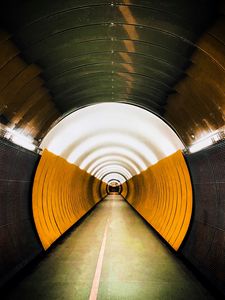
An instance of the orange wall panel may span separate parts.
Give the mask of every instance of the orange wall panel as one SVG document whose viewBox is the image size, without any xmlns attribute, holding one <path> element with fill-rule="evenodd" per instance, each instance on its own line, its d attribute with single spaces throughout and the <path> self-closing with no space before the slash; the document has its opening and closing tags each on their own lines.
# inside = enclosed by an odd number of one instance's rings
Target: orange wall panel
<svg viewBox="0 0 225 300">
<path fill-rule="evenodd" d="M 178 250 L 187 232 L 190 223 L 192 212 L 192 189 L 190 175 L 185 161 L 182 152 L 180 151 L 160 161 L 146 170 L 130 179 L 127 183 L 128 187 L 127 195 L 126 199 L 154 228 L 175 250 Z M 124 183 L 124 193 L 127 190 Z"/>
<path fill-rule="evenodd" d="M 90 175 L 85 171 L 74 165 L 69 163 L 64 159 L 53 154 L 45 150 L 43 153 L 36 172 L 33 188 L 33 195 L 32 202 L 34 221 L 41 241 L 45 250 L 86 213 L 102 198 L 106 196 L 106 184 L 94 177 Z"/>
</svg>

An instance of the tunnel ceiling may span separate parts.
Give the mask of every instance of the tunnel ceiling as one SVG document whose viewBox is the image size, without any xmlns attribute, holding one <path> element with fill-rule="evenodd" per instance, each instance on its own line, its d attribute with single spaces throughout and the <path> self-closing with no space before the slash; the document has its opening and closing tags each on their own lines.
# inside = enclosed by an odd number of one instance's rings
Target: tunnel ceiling
<svg viewBox="0 0 225 300">
<path fill-rule="evenodd" d="M 28 64 L 34 64 L 39 66 L 41 75 L 56 107 L 60 114 L 65 114 L 76 109 L 90 104 L 102 102 L 119 102 L 132 103 L 146 108 L 168 119 L 179 130 L 180 126 L 171 116 L 171 111 L 166 116 L 168 105 L 168 97 L 178 93 L 174 86 L 182 79 L 188 75 L 184 71 L 192 64 L 191 57 L 196 48 L 196 43 L 200 36 L 210 25 L 214 19 L 217 12 L 217 1 L 208 0 L 202 1 L 167 0 L 161 1 L 128 0 L 120 1 L 93 1 L 89 0 L 77 1 L 62 0 L 50 1 L 43 0 L 39 1 L 12 1 L 1 1 L 1 17 L 3 29 L 12 34 L 12 39 L 21 51 L 21 55 Z M 172 116 L 178 119 L 178 116 L 172 112 Z M 184 133 L 187 129 L 182 129 Z"/>
<path fill-rule="evenodd" d="M 42 141 L 41 146 L 42 150 L 46 148 L 51 152 L 62 157 L 71 163 L 75 164 L 97 178 L 105 180 L 114 179 L 120 177 L 120 183 L 141 172 L 157 162 L 179 150 L 184 148 L 184 146 L 174 131 L 163 121 L 152 113 L 135 106 L 122 103 L 101 103 L 83 108 L 72 113 L 60 121 L 57 125 L 52 128 Z"/>
</svg>

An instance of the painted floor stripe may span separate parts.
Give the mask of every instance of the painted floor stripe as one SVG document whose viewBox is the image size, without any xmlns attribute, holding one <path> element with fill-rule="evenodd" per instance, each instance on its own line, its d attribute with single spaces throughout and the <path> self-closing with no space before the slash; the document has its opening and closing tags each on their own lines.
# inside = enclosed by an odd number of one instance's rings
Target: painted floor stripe
<svg viewBox="0 0 225 300">
<path fill-rule="evenodd" d="M 97 299 L 99 286 L 101 273 L 102 269 L 104 255 L 106 243 L 107 235 L 109 224 L 109 219 L 107 219 L 107 223 L 106 224 L 103 238 L 100 251 L 99 254 L 98 260 L 94 277 L 92 285 L 91 294 L 90 292 L 89 300 L 95 300 Z"/>
</svg>

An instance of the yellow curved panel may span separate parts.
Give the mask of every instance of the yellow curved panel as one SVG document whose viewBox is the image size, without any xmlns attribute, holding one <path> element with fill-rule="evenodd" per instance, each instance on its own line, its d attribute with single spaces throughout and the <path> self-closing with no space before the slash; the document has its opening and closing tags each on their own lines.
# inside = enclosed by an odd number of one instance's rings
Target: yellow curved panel
<svg viewBox="0 0 225 300">
<path fill-rule="evenodd" d="M 123 184 L 124 191 L 127 191 L 127 200 L 154 228 L 175 250 L 178 250 L 187 232 L 190 223 L 192 212 L 192 187 L 189 172 L 185 161 L 182 152 L 179 151 L 168 157 L 163 159 L 153 166 L 150 167 L 146 170 L 130 179 L 127 183 L 128 189 L 128 192 L 125 184 Z"/>
<path fill-rule="evenodd" d="M 39 163 L 35 176 L 33 187 L 32 206 L 35 225 L 44 249 L 49 248 L 52 243 L 57 239 L 86 213 L 98 202 L 104 197 L 106 196 L 106 184 L 97 179 L 78 167 L 69 163 L 64 159 L 53 154 L 45 149 Z"/>
</svg>

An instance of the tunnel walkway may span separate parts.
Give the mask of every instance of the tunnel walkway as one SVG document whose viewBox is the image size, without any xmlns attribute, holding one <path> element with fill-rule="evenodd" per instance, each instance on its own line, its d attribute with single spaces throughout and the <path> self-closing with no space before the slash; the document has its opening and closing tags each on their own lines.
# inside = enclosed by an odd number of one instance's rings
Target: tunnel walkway
<svg viewBox="0 0 225 300">
<path fill-rule="evenodd" d="M 121 196 L 110 195 L 96 207 L 94 211 L 60 243 L 49 252 L 6 296 L 5 299 L 39 299 L 43 300 L 72 299 L 108 299 L 193 299 L 214 299 L 208 292 L 195 278 L 192 274 L 170 251 L 156 236 L 146 224 L 124 200 Z"/>
</svg>

